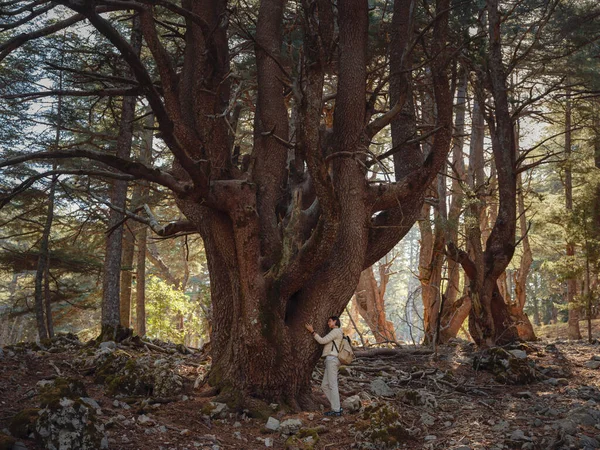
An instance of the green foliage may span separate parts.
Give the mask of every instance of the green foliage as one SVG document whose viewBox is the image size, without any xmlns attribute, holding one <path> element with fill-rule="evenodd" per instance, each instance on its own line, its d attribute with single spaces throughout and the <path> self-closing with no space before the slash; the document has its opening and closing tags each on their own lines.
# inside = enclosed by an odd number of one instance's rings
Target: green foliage
<svg viewBox="0 0 600 450">
<path fill-rule="evenodd" d="M 196 333 L 201 326 L 197 314 L 193 314 L 196 309 L 196 305 L 185 293 L 155 276 L 150 276 L 147 286 L 146 291 L 147 331 L 148 336 L 162 340 L 177 343 L 184 343 L 186 333 Z"/>
</svg>

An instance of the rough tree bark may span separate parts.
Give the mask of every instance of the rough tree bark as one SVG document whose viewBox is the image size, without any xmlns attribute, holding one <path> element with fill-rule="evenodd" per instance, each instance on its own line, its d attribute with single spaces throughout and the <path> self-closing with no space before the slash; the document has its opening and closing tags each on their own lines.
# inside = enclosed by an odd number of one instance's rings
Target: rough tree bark
<svg viewBox="0 0 600 450">
<path fill-rule="evenodd" d="M 370 183 L 367 171 L 368 147 L 373 137 L 396 117 L 405 103 L 407 87 L 405 72 L 390 62 L 391 80 L 401 77 L 399 95 L 389 111 L 367 122 L 365 107 L 369 8 L 367 0 L 340 0 L 335 11 L 330 1 L 301 2 L 303 47 L 300 77 L 292 81 L 281 54 L 284 0 L 264 0 L 260 3 L 255 35 L 256 77 L 256 104 L 253 145 L 248 166 L 232 164 L 230 105 L 236 101 L 231 92 L 231 64 L 228 46 L 229 9 L 225 0 L 183 0 L 179 6 L 165 0 L 159 5 L 183 16 L 186 22 L 183 53 L 175 63 L 158 31 L 152 8 L 147 2 L 106 2 L 113 8 L 135 9 L 141 19 L 143 35 L 160 81 L 156 82 L 131 47 L 105 17 L 99 15 L 93 2 L 58 0 L 82 15 L 118 49 L 133 71 L 140 88 L 155 113 L 161 137 L 175 158 L 170 172 L 104 154 L 78 151 L 67 154 L 99 160 L 128 174 L 162 184 L 174 192 L 179 209 L 203 237 L 210 276 L 213 325 L 211 333 L 212 369 L 208 379 L 224 398 L 248 408 L 273 401 L 295 408 L 311 405 L 310 379 L 321 350 L 303 327 L 310 321 L 323 333 L 328 316 L 341 313 L 354 292 L 362 271 L 382 258 L 409 231 L 419 213 L 425 191 L 440 170 L 449 150 L 452 127 L 452 102 L 447 74 L 448 64 L 447 35 L 449 0 L 439 0 L 433 25 L 432 72 L 437 113 L 432 149 L 424 161 L 418 152 L 395 183 Z M 321 130 L 325 73 L 331 66 L 331 46 L 338 42 L 337 77 L 332 130 Z M 297 109 L 295 143 L 290 142 L 286 99 L 291 87 Z M 408 22 L 409 12 L 412 1 L 400 0 L 394 7 L 394 20 Z M 407 49 L 413 36 L 402 29 Z M 338 37 L 324 42 L 322 37 L 337 32 Z M 293 161 L 288 165 L 288 151 L 293 150 Z M 46 157 L 39 154 L 26 159 Z"/>
</svg>

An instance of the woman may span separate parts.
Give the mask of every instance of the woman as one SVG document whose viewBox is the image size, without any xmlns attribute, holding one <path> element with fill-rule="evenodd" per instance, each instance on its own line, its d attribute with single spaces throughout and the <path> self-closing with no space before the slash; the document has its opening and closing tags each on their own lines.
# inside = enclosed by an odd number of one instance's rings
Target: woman
<svg viewBox="0 0 600 450">
<path fill-rule="evenodd" d="M 331 330 L 326 336 L 322 337 L 315 332 L 311 324 L 305 324 L 306 329 L 310 332 L 318 343 L 324 345 L 322 355 L 325 359 L 325 370 L 321 387 L 329 401 L 331 406 L 331 410 L 324 413 L 327 416 L 341 416 L 342 412 L 338 387 L 338 371 L 340 364 L 339 360 L 337 356 L 343 337 L 343 333 L 341 329 L 341 324 L 338 316 L 331 316 L 328 320 L 328 326 Z"/>
</svg>

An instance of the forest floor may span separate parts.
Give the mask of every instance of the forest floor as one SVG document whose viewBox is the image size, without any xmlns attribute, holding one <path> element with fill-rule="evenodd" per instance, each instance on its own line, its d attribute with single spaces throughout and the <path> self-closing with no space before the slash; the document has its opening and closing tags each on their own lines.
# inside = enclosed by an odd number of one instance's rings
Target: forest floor
<svg viewBox="0 0 600 450">
<path fill-rule="evenodd" d="M 40 407 L 40 391 L 46 382 L 62 377 L 80 380 L 84 385 L 87 397 L 97 401 L 95 418 L 102 426 L 110 449 L 138 449 L 142 450 L 299 448 L 330 449 L 370 448 L 443 449 L 591 449 L 600 447 L 600 343 L 550 338 L 541 333 L 541 340 L 494 353 L 480 351 L 467 341 L 457 340 L 439 348 L 436 355 L 428 348 L 407 346 L 400 349 L 372 349 L 365 351 L 348 367 L 341 370 L 340 387 L 342 399 L 354 399 L 354 405 L 347 402 L 343 417 L 325 418 L 322 411 L 292 413 L 281 411 L 274 404 L 271 417 L 281 423 L 273 432 L 266 429 L 267 420 L 247 417 L 210 402 L 216 399 L 204 396 L 193 386 L 206 372 L 207 359 L 201 352 L 183 354 L 174 346 L 158 343 L 141 346 L 119 344 L 106 351 L 85 343 L 64 346 L 65 340 L 46 346 L 31 344 L 0 348 L 0 437 L 8 434 L 15 415 L 24 409 Z M 160 367 L 166 360 L 183 382 L 175 396 L 154 397 L 109 395 L 107 385 L 98 381 L 98 349 L 104 355 L 111 353 L 146 361 L 149 367 Z M 37 449 L 45 448 L 30 435 L 15 438 L 17 444 L 0 448 Z M 321 363 L 314 371 L 314 391 L 318 394 L 322 369 Z"/>
</svg>

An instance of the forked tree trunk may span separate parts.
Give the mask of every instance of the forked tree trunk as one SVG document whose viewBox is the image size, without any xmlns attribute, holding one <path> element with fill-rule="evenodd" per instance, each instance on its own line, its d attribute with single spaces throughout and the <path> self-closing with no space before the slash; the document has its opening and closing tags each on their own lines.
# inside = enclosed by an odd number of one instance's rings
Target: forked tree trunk
<svg viewBox="0 0 600 450">
<path fill-rule="evenodd" d="M 380 281 L 378 285 L 372 266 L 362 271 L 356 290 L 354 303 L 359 313 L 363 318 L 371 330 L 375 338 L 377 343 L 388 342 L 396 342 L 396 338 L 394 326 L 392 322 L 387 320 L 385 308 L 385 296 L 387 284 L 389 280 L 389 267 L 392 263 L 380 264 L 378 265 Z"/>
</svg>

